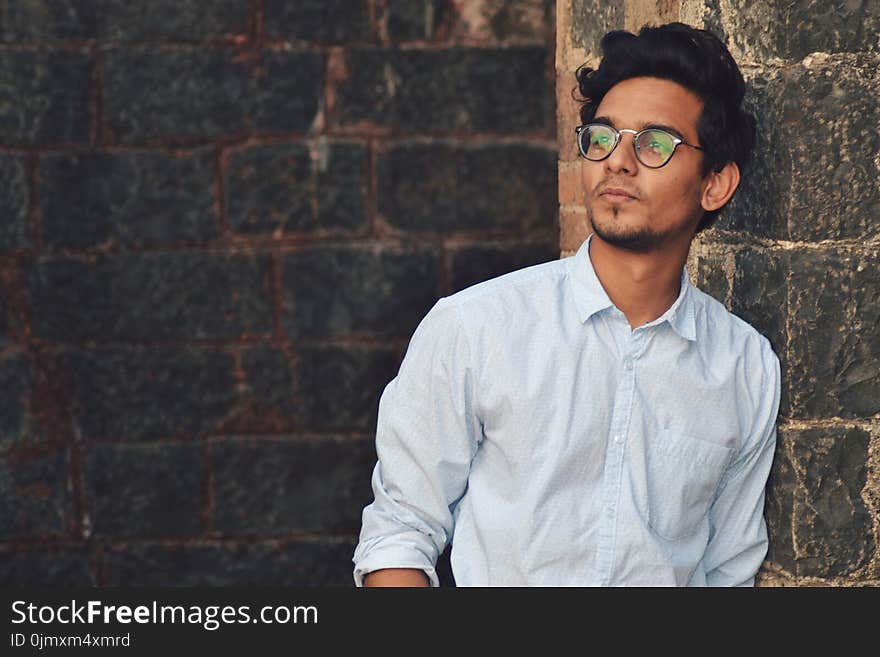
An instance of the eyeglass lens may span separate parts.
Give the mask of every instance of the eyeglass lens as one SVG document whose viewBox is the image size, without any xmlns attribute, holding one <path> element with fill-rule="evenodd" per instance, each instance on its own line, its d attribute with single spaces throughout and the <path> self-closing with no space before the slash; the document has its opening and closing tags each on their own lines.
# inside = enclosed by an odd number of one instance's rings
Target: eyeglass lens
<svg viewBox="0 0 880 657">
<path fill-rule="evenodd" d="M 647 167 L 659 167 L 666 163 L 674 152 L 675 144 L 671 135 L 662 130 L 650 129 L 640 133 L 635 140 L 636 157 Z M 616 143 L 616 134 L 614 129 L 608 126 L 594 124 L 584 128 L 578 135 L 582 152 L 587 159 L 598 161 L 603 159 L 610 155 Z"/>
</svg>

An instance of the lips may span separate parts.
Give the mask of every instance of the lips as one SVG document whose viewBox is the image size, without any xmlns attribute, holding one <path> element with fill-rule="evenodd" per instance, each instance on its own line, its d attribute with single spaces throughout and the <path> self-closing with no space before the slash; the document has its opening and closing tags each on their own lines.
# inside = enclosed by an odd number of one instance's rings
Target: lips
<svg viewBox="0 0 880 657">
<path fill-rule="evenodd" d="M 605 197 L 611 200 L 618 200 L 629 199 L 636 200 L 637 196 L 621 188 L 611 187 L 607 187 L 597 194 L 601 197 Z"/>
</svg>

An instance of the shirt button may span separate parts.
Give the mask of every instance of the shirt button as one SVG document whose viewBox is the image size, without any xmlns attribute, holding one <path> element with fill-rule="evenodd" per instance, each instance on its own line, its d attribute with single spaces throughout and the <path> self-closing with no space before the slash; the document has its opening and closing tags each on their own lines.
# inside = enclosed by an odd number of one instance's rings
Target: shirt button
<svg viewBox="0 0 880 657">
<path fill-rule="evenodd" d="M 628 359 L 624 361 L 624 366 L 627 371 L 628 371 L 632 370 L 633 366 L 632 361 Z"/>
</svg>

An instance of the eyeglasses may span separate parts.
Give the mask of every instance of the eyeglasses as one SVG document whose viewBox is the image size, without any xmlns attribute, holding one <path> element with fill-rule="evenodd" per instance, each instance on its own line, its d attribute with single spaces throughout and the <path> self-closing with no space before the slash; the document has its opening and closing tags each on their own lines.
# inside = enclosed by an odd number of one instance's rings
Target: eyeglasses
<svg viewBox="0 0 880 657">
<path fill-rule="evenodd" d="M 609 157 L 620 141 L 622 133 L 632 133 L 634 150 L 638 161 L 648 168 L 659 168 L 668 163 L 678 145 L 684 145 L 699 150 L 704 150 L 699 146 L 690 144 L 664 130 L 656 128 L 649 128 L 639 131 L 628 129 L 618 130 L 607 124 L 593 123 L 575 127 L 579 149 L 582 156 L 591 161 L 601 161 Z"/>
</svg>

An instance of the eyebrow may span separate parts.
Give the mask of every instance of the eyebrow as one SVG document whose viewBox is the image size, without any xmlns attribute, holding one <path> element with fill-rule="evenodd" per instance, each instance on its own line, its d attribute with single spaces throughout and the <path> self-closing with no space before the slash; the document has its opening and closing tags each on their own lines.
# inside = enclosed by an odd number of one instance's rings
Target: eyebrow
<svg viewBox="0 0 880 657">
<path fill-rule="evenodd" d="M 684 135 L 677 129 L 671 126 L 665 124 L 654 122 L 644 122 L 638 130 L 642 130 L 651 128 L 664 130 L 685 141 Z M 594 117 L 592 121 L 594 123 L 600 123 L 615 127 L 613 120 L 604 116 L 599 117 Z"/>
</svg>

